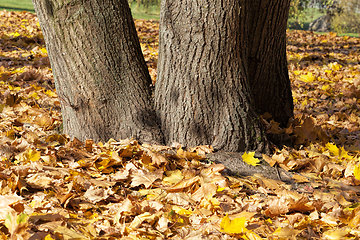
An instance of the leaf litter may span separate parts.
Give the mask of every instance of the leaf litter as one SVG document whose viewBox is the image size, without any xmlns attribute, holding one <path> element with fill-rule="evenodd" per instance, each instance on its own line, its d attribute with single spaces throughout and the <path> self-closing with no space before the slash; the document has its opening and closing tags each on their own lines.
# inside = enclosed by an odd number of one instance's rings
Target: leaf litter
<svg viewBox="0 0 360 240">
<path fill-rule="evenodd" d="M 1 11 L 0 66 L 0 239 L 240 239 L 356 239 L 360 237 L 360 164 L 359 160 L 360 140 L 360 38 L 340 37 L 333 33 L 322 35 L 301 31 L 288 31 L 288 50 L 289 72 L 292 84 L 295 107 L 295 117 L 287 128 L 282 128 L 268 116 L 264 115 L 263 120 L 270 134 L 282 135 L 296 146 L 277 148 L 273 155 L 262 157 L 269 165 L 300 173 L 293 178 L 297 185 L 291 185 L 259 175 L 248 177 L 236 177 L 223 174 L 224 166 L 207 161 L 204 154 L 213 152 L 211 146 L 201 146 L 191 149 L 141 144 L 134 140 L 110 140 L 106 143 L 96 143 L 91 140 L 81 142 L 61 134 L 62 126 L 60 103 L 55 91 L 52 74 L 42 34 L 35 15 L 25 12 L 13 12 Z M 158 22 L 135 20 L 142 47 L 152 78 L 155 84 L 158 41 Z M 251 152 L 244 155 L 247 164 L 262 164 Z"/>
</svg>

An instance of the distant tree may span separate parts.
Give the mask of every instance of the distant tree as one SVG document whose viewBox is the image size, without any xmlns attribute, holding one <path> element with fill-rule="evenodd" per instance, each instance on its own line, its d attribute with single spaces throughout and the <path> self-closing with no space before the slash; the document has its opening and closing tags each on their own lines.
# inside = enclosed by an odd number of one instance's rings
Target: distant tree
<svg viewBox="0 0 360 240">
<path fill-rule="evenodd" d="M 339 1 L 335 0 L 291 0 L 289 14 L 289 18 L 293 19 L 293 22 L 299 25 L 300 27 L 301 23 L 301 21 L 305 16 L 306 18 L 306 12 L 305 10 L 309 8 L 317 8 L 321 11 L 328 15 L 333 15 L 341 10 L 339 7 Z"/>
<path fill-rule="evenodd" d="M 142 54 L 127 0 L 97 0 L 77 1 L 33 0 L 45 38 L 55 78 L 57 91 L 61 101 L 65 132 L 82 140 L 89 138 L 100 140 L 133 137 L 142 141 L 164 143 L 178 142 L 187 146 L 210 144 L 219 150 L 234 151 L 266 151 L 269 145 L 263 130 L 257 113 L 270 112 L 285 125 L 292 113 L 292 99 L 286 65 L 285 50 L 285 28 L 290 0 L 272 1 L 228 0 L 207 2 L 202 0 L 163 0 L 161 7 L 159 60 L 158 66 L 159 70 L 154 99 L 152 97 L 151 81 Z M 279 113 L 282 108 L 286 113 Z"/>
<path fill-rule="evenodd" d="M 342 33 L 360 33 L 360 1 L 358 0 L 339 0 L 337 4 L 336 9 L 333 14 L 332 24 L 332 28 L 337 32 Z"/>
</svg>

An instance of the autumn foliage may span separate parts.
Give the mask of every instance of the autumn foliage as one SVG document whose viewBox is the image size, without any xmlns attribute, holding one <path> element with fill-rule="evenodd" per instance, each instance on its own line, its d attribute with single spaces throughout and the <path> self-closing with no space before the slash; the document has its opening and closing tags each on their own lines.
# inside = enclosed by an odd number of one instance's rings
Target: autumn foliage
<svg viewBox="0 0 360 240">
<path fill-rule="evenodd" d="M 273 154 L 262 158 L 272 166 L 299 173 L 291 184 L 257 175 L 249 177 L 236 177 L 223 174 L 224 166 L 207 161 L 205 155 L 213 151 L 211 146 L 201 146 L 191 149 L 184 149 L 179 146 L 167 146 L 141 145 L 135 140 L 110 140 L 106 143 L 96 143 L 91 140 L 81 142 L 61 134 L 61 124 L 60 101 L 57 96 L 43 38 L 34 14 L 1 11 L 0 16 L 0 179 L 0 239 L 141 239 L 255 239 L 339 239 L 360 238 L 360 38 L 338 37 L 335 33 L 319 35 L 310 32 L 288 31 L 288 57 L 295 107 L 295 117 L 287 128 L 282 128 L 267 115 L 262 117 L 268 133 L 279 142 L 287 142 L 290 146 L 277 148 Z M 136 20 L 142 48 L 155 84 L 158 41 L 158 22 Z M 251 165 L 266 164 L 250 152 L 243 155 L 244 161 Z"/>
</svg>

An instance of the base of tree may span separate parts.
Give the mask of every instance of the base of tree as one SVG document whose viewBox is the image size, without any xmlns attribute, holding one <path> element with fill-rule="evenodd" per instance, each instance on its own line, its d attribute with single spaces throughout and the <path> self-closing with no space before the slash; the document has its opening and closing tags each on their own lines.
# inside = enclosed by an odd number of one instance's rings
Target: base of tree
<svg viewBox="0 0 360 240">
<path fill-rule="evenodd" d="M 260 165 L 254 166 L 250 165 L 244 162 L 242 158 L 243 153 L 239 152 L 223 152 L 219 151 L 211 154 L 208 154 L 207 157 L 210 161 L 223 164 L 225 167 L 224 173 L 229 175 L 244 176 L 251 176 L 255 174 L 260 174 L 267 178 L 278 180 L 288 183 L 294 183 L 292 178 L 293 174 L 282 169 L 277 167 L 271 167 L 268 163 L 263 160 L 261 160 L 261 156 L 257 156 L 261 161 Z"/>
</svg>

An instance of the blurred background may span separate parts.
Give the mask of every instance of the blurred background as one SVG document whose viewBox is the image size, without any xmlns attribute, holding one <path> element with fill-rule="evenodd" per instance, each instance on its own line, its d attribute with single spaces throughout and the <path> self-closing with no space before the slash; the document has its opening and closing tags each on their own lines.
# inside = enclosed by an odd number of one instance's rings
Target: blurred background
<svg viewBox="0 0 360 240">
<path fill-rule="evenodd" d="M 290 29 L 305 30 L 309 30 L 317 32 L 327 32 L 332 31 L 340 34 L 344 34 L 352 36 L 359 36 L 360 30 L 360 0 L 292 0 L 288 24 Z M 132 10 L 134 19 L 159 20 L 160 6 L 160 0 L 129 0 L 129 4 Z M 9 11 L 27 11 L 34 12 L 33 6 L 31 0 L 0 0 L 0 9 L 5 9 Z"/>
</svg>

